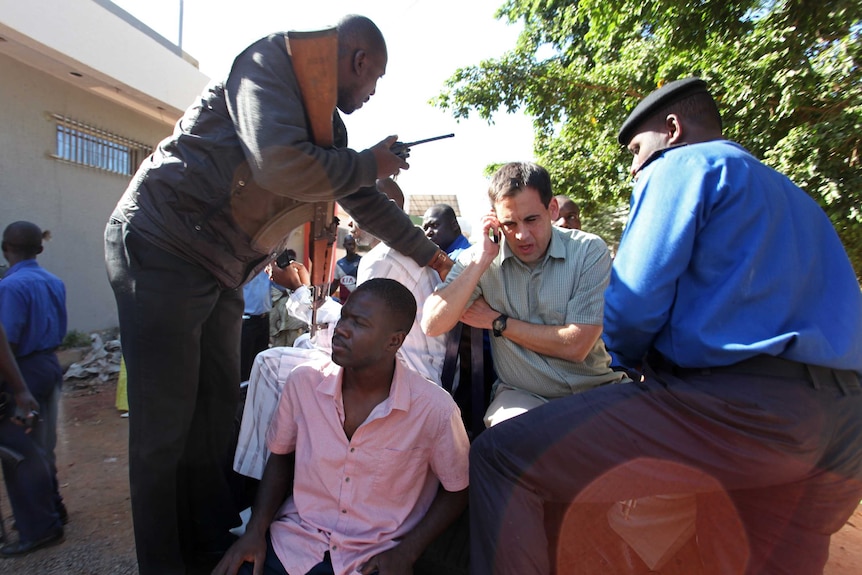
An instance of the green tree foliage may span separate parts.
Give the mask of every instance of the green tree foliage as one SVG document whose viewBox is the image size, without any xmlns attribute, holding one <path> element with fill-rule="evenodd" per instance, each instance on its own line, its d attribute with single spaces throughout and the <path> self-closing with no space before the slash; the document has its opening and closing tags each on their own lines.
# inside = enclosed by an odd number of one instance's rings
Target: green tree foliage
<svg viewBox="0 0 862 575">
<path fill-rule="evenodd" d="M 613 213 L 628 200 L 631 185 L 628 171 L 630 156 L 616 143 L 616 129 L 641 98 L 665 82 L 694 74 L 707 80 L 724 117 L 725 136 L 740 143 L 767 163 L 790 177 L 820 203 L 836 227 L 858 272 L 862 276 L 862 185 L 860 138 L 862 127 L 862 87 L 860 65 L 862 53 L 862 0 L 688 0 L 507 0 L 496 16 L 524 24 L 516 47 L 498 58 L 456 71 L 434 103 L 461 118 L 474 113 L 492 123 L 494 113 L 523 109 L 534 121 L 536 158 L 552 172 L 557 192 L 569 194 L 580 203 L 586 214 Z"/>
</svg>

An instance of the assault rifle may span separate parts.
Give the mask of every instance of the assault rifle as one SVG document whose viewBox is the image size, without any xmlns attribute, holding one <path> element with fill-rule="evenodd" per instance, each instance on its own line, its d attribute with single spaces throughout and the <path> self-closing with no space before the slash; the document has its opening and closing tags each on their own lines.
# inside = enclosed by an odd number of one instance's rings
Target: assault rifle
<svg viewBox="0 0 862 575">
<path fill-rule="evenodd" d="M 337 28 L 309 32 L 287 32 L 287 45 L 311 129 L 312 139 L 317 146 L 328 147 L 333 145 L 334 138 L 332 121 L 337 102 L 337 53 L 338 47 Z M 317 312 L 328 294 L 334 257 L 333 245 L 336 238 L 338 221 L 334 214 L 334 201 L 314 202 L 308 240 L 309 258 L 311 262 L 312 318 L 309 331 L 313 337 L 318 329 Z"/>
</svg>

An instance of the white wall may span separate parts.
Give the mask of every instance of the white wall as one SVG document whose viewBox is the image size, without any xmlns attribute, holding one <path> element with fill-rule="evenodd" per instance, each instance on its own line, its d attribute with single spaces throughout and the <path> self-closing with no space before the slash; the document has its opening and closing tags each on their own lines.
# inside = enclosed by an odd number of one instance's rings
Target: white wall
<svg viewBox="0 0 862 575">
<path fill-rule="evenodd" d="M 22 49 L 30 49 L 44 57 L 45 71 L 64 74 L 63 67 L 73 68 L 85 75 L 81 83 L 95 82 L 128 101 L 138 100 L 165 108 L 167 116 L 177 117 L 209 79 L 197 69 L 195 64 L 184 59 L 140 29 L 92 0 L 0 0 L 0 35 L 7 36 L 9 41 Z M 65 76 L 66 81 L 77 81 Z"/>
</svg>

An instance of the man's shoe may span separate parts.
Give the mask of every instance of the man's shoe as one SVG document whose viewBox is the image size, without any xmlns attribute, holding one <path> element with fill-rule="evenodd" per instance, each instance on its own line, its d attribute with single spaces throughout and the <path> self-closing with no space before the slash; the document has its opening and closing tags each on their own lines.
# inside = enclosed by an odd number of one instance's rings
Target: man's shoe
<svg viewBox="0 0 862 575">
<path fill-rule="evenodd" d="M 62 501 L 58 505 L 57 510 L 59 519 L 62 525 L 67 525 L 69 521 L 69 517 L 67 509 Z M 13 522 L 11 529 L 17 531 L 17 523 Z"/>
<path fill-rule="evenodd" d="M 64 542 L 64 530 L 61 528 L 50 533 L 46 536 L 33 542 L 21 541 L 1 547 L 0 550 L 0 557 L 7 558 L 25 555 L 40 549 L 49 547 Z"/>
</svg>

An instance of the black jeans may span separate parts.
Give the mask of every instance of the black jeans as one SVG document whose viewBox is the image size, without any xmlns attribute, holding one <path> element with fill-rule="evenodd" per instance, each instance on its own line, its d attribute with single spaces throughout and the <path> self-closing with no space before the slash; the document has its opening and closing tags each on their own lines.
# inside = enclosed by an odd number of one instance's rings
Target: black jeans
<svg viewBox="0 0 862 575">
<path fill-rule="evenodd" d="M 525 575 L 549 573 L 548 542 L 542 521 L 545 502 L 564 503 L 575 518 L 579 503 L 612 503 L 658 494 L 692 494 L 696 496 L 698 541 L 706 573 L 791 573 L 809 575 L 822 573 L 828 554 L 830 535 L 838 531 L 856 508 L 862 496 L 862 395 L 858 386 L 816 385 L 807 380 L 723 373 L 676 375 L 672 372 L 647 370 L 644 382 L 609 385 L 553 401 L 487 430 L 472 444 L 470 460 L 471 573 L 475 575 Z M 557 565 L 556 573 L 575 573 L 577 565 Z M 579 534 L 567 532 L 564 519 L 559 544 Z"/>
<path fill-rule="evenodd" d="M 289 575 L 284 568 L 274 551 L 269 531 L 266 536 L 267 544 L 267 550 L 265 562 L 263 569 L 263 575 Z M 330 557 L 328 552 L 326 552 L 322 561 L 304 575 L 334 575 L 333 569 Z M 237 575 L 252 575 L 254 567 L 252 563 L 245 562 L 240 568 Z"/>
<path fill-rule="evenodd" d="M 106 265 L 118 307 L 122 345 L 128 375 L 129 425 L 129 466 L 131 498 L 137 555 L 141 575 L 182 575 L 199 554 L 224 552 L 231 540 L 228 529 L 241 523 L 229 487 L 230 447 L 239 396 L 239 348 L 243 305 L 241 291 L 222 288 L 209 272 L 151 244 L 123 223 L 112 218 L 106 229 Z"/>
<path fill-rule="evenodd" d="M 241 346 L 241 381 L 248 381 L 255 358 L 260 352 L 269 348 L 269 332 L 270 328 L 269 313 L 260 315 L 252 316 L 242 319 Z"/>
</svg>

